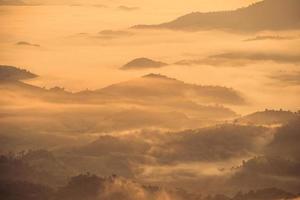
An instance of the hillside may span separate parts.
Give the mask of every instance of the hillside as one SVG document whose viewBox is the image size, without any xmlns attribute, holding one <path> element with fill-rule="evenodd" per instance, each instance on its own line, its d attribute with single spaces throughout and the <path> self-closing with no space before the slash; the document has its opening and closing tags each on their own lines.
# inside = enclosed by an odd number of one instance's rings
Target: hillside
<svg viewBox="0 0 300 200">
<path fill-rule="evenodd" d="M 265 0 L 246 7 L 231 11 L 224 11 L 205 13 L 195 12 L 182 16 L 170 22 L 154 25 L 137 25 L 132 28 L 161 28 L 181 30 L 199 30 L 216 29 L 238 31 L 251 31 L 274 30 L 279 30 L 300 29 L 300 1 L 296 0 Z"/>
<path fill-rule="evenodd" d="M 38 77 L 37 75 L 30 72 L 26 70 L 11 66 L 4 65 L 0 65 L 0 81 L 18 81 L 22 80 L 35 78 Z"/>
<path fill-rule="evenodd" d="M 162 75 L 158 74 L 149 74 L 142 77 L 112 85 L 102 89 L 95 91 L 99 94 L 111 96 L 117 96 L 125 98 L 135 99 L 139 97 L 143 99 L 159 99 L 161 100 L 171 98 L 179 98 L 183 99 L 186 98 L 194 101 L 200 103 L 228 104 L 238 104 L 240 105 L 245 103 L 245 100 L 241 94 L 237 91 L 233 89 L 225 87 L 219 86 L 209 86 L 190 84 Z"/>
<path fill-rule="evenodd" d="M 285 124 L 292 120 L 296 119 L 299 114 L 289 111 L 277 110 L 270 110 L 266 109 L 265 111 L 257 112 L 247 115 L 236 120 L 236 122 L 246 124 L 251 124 L 266 125 Z"/>
</svg>

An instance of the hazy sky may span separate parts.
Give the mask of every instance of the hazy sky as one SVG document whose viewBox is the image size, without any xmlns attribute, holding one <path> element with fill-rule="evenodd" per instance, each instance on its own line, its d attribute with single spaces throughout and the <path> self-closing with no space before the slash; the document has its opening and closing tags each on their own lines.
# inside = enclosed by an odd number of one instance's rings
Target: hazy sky
<svg viewBox="0 0 300 200">
<path fill-rule="evenodd" d="M 83 4 L 96 4 L 111 5 L 118 4 L 130 6 L 137 6 L 146 8 L 149 7 L 160 7 L 166 9 L 177 9 L 182 8 L 180 9 L 205 10 L 218 10 L 231 9 L 247 5 L 251 3 L 259 1 L 260 0 L 202 0 L 189 0 L 188 2 L 183 0 L 161 1 L 155 0 L 151 1 L 147 0 L 42 0 L 44 1 L 36 0 L 27 0 L 26 2 L 34 3 L 39 4 Z"/>
</svg>

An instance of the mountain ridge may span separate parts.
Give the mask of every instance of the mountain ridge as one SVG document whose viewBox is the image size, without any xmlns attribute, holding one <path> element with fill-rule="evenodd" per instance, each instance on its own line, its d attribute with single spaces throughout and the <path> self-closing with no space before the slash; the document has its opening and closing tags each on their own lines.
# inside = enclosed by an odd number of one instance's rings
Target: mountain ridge
<svg viewBox="0 0 300 200">
<path fill-rule="evenodd" d="M 0 65 L 0 81 L 19 81 L 28 79 L 32 79 L 37 77 L 39 76 L 27 70 L 19 68 L 13 66 L 5 65 Z"/>
<path fill-rule="evenodd" d="M 198 12 L 193 12 L 182 16 L 172 21 L 155 25 L 138 25 L 131 27 L 138 29 L 163 29 L 186 30 L 193 31 L 202 30 L 217 29 L 248 32 L 247 31 L 279 30 L 296 29 L 300 29 L 300 1 L 296 0 L 264 0 L 239 9 L 228 11 L 219 11 L 206 13 Z"/>
</svg>

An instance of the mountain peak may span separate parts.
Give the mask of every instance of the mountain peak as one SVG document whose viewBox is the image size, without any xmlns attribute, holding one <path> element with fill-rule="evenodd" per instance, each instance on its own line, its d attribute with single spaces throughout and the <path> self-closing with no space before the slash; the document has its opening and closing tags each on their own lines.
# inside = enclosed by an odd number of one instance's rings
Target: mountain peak
<svg viewBox="0 0 300 200">
<path fill-rule="evenodd" d="M 126 70 L 136 70 L 143 69 L 156 68 L 160 68 L 169 64 L 159 61 L 158 61 L 143 57 L 139 57 L 141 58 L 137 58 L 129 62 L 122 67 L 121 68 L 121 69 Z"/>
<path fill-rule="evenodd" d="M 157 79 L 172 80 L 177 80 L 175 78 L 171 78 L 165 75 L 153 73 L 149 73 L 151 74 L 144 75 L 143 78 L 153 78 Z"/>
</svg>

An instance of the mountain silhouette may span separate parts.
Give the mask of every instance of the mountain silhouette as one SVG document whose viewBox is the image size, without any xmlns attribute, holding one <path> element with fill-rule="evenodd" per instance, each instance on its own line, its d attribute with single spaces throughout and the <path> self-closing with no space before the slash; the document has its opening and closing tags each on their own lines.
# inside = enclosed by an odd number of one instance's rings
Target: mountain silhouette
<svg viewBox="0 0 300 200">
<path fill-rule="evenodd" d="M 250 31 L 277 30 L 300 29 L 300 0 L 265 0 L 253 4 L 247 7 L 231 11 L 224 11 L 204 13 L 199 12 L 195 12 L 179 17 L 173 21 L 156 25 L 139 25 L 132 27 L 135 28 L 141 29 L 148 28 L 160 28 L 180 30 L 201 30 L 218 29 L 236 31 Z"/>
<path fill-rule="evenodd" d="M 87 103 L 93 101 L 99 103 L 105 101 L 111 102 L 128 100 L 127 101 L 136 103 L 139 102 L 161 102 L 162 98 L 169 103 L 171 107 L 180 102 L 182 107 L 186 107 L 192 110 L 199 108 L 203 111 L 204 107 L 199 104 L 215 104 L 224 105 L 222 104 L 240 105 L 245 104 L 245 100 L 239 92 L 233 89 L 219 86 L 206 86 L 190 84 L 159 74 L 150 74 L 127 81 L 115 84 L 93 91 L 83 91 L 76 93 L 66 92 L 64 88 L 56 87 L 49 89 L 43 88 L 22 82 L 22 80 L 36 77 L 38 76 L 26 70 L 24 70 L 9 66 L 0 66 L 0 89 L 7 91 L 19 93 L 25 93 L 30 96 L 34 96 L 52 101 L 67 101 L 71 100 L 75 102 L 82 101 Z M 224 112 L 229 111 L 219 105 L 216 109 Z M 214 107 L 205 107 L 208 111 Z"/>
<path fill-rule="evenodd" d="M 117 122 L 122 124 L 125 119 L 130 121 L 131 124 L 136 123 L 138 118 L 140 124 L 152 122 L 156 123 L 155 118 L 159 117 L 160 120 L 169 121 L 170 115 L 175 116 L 186 124 L 185 122 L 185 118 L 182 114 L 195 119 L 201 119 L 206 121 L 208 119 L 214 120 L 219 119 L 232 119 L 232 117 L 236 117 L 236 113 L 226 106 L 233 105 L 245 105 L 245 100 L 239 92 L 233 89 L 219 86 L 205 86 L 189 84 L 160 74 L 148 74 L 148 75 L 111 85 L 104 88 L 92 91 L 83 91 L 75 94 L 76 98 L 82 102 L 97 104 L 130 105 L 130 109 L 123 112 L 118 112 L 117 115 L 112 115 L 105 119 L 106 120 L 118 118 Z M 131 116 L 136 116 L 135 120 L 131 121 Z M 194 124 L 193 120 L 190 120 L 191 124 Z M 177 125 L 181 123 L 179 120 Z"/>
<path fill-rule="evenodd" d="M 167 64 L 163 62 L 157 61 L 147 58 L 137 58 L 129 62 L 123 66 L 122 65 L 121 69 L 126 70 L 136 70 L 141 69 L 156 68 L 160 68 L 165 66 L 169 64 Z"/>
<path fill-rule="evenodd" d="M 236 120 L 236 122 L 244 124 L 253 124 L 264 125 L 268 125 L 285 124 L 293 120 L 298 119 L 296 118 L 300 116 L 298 115 L 300 114 L 289 111 L 279 110 L 270 110 L 266 109 L 266 110 L 260 112 L 256 112 L 242 117 Z"/>
<path fill-rule="evenodd" d="M 55 87 L 48 89 L 33 85 L 22 81 L 26 80 L 31 79 L 39 77 L 39 76 L 27 70 L 15 67 L 14 66 L 0 65 L 0 90 L 3 95 L 8 93 L 8 95 L 12 93 L 20 97 L 33 98 L 41 99 L 49 101 L 67 101 L 72 98 L 72 93 L 65 91 L 64 88 Z"/>
<path fill-rule="evenodd" d="M 245 100 L 239 92 L 233 89 L 219 86 L 208 86 L 189 84 L 163 75 L 157 74 L 149 74 L 142 77 L 112 85 L 94 92 L 103 95 L 101 96 L 119 97 L 133 99 L 143 98 L 144 99 L 162 99 L 177 98 L 194 100 L 200 103 L 232 104 L 244 104 Z"/>
<path fill-rule="evenodd" d="M 16 74 L 21 72 L 27 74 L 26 78 L 34 77 L 38 76 L 30 72 L 13 67 L 2 67 L 2 77 L 6 77 L 5 81 L 0 81 L 0 90 L 6 97 L 7 102 L 15 100 L 10 98 L 10 94 L 14 94 L 17 98 L 34 99 L 54 103 L 76 103 L 96 105 L 109 105 L 111 111 L 106 114 L 102 112 L 97 113 L 97 116 L 106 116 L 103 124 L 98 126 L 102 129 L 111 130 L 111 123 L 114 123 L 118 129 L 129 128 L 123 124 L 128 124 L 130 128 L 145 126 L 159 126 L 168 128 L 181 127 L 190 128 L 201 125 L 202 122 L 211 123 L 208 119 L 215 120 L 231 119 L 237 116 L 235 112 L 229 108 L 222 105 L 243 105 L 245 101 L 241 94 L 237 91 L 233 89 L 219 86 L 205 86 L 189 84 L 160 74 L 151 74 L 123 82 L 111 85 L 101 89 L 90 91 L 84 91 L 75 93 L 67 92 L 64 88 L 56 87 L 48 89 L 36 86 L 23 82 L 19 76 L 10 79 L 3 75 L 11 71 Z M 126 109 L 119 107 L 119 105 L 125 105 Z M 140 118 L 139 124 L 134 119 Z M 173 122 L 176 117 L 176 127 Z"/>
<path fill-rule="evenodd" d="M 0 65 L 0 81 L 17 81 L 21 80 L 30 79 L 38 77 L 37 75 L 30 72 L 26 70 L 11 66 L 4 65 Z"/>
</svg>

